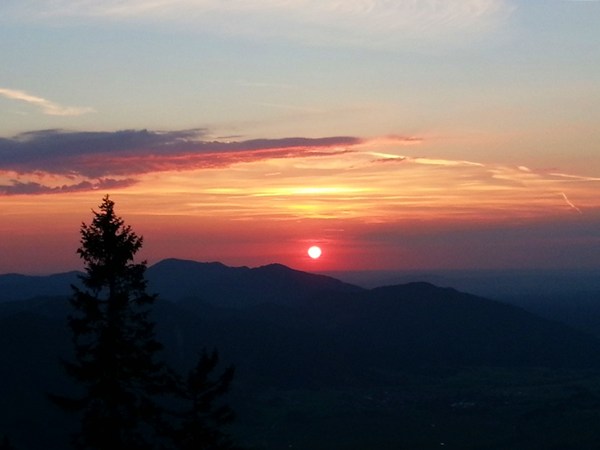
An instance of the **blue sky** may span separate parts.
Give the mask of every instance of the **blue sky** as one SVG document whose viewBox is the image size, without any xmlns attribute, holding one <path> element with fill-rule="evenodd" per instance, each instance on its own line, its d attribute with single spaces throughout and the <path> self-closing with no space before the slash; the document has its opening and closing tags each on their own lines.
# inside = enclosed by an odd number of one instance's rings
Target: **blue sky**
<svg viewBox="0 0 600 450">
<path fill-rule="evenodd" d="M 354 243 L 377 234 L 372 223 L 382 224 L 385 247 L 403 240 L 388 229 L 421 229 L 414 224 L 424 220 L 434 241 L 444 241 L 448 229 L 470 231 L 488 222 L 490 233 L 507 226 L 560 228 L 569 238 L 552 240 L 570 254 L 569 266 L 600 264 L 598 257 L 576 253 L 584 248 L 599 248 L 599 236 L 593 233 L 573 250 L 581 228 L 593 229 L 599 215 L 600 139 L 600 1 L 556 0 L 296 0 L 102 0 L 5 0 L 0 6 L 0 190 L 8 215 L 5 232 L 18 233 L 27 218 L 44 212 L 49 201 L 76 225 L 82 220 L 76 214 L 97 204 L 98 189 L 111 189 L 117 202 L 141 222 L 162 249 L 164 234 L 150 218 L 167 214 L 144 206 L 152 200 L 174 216 L 205 217 L 190 205 L 202 205 L 214 217 L 217 205 L 230 205 L 222 219 L 240 236 L 232 217 L 254 217 L 255 236 L 247 236 L 247 258 L 231 256 L 227 262 L 253 264 L 277 259 L 299 265 L 304 263 L 276 250 L 250 256 L 273 220 L 299 221 L 307 232 L 293 231 L 279 238 L 294 243 L 332 239 L 326 230 L 344 228 Z M 368 259 L 386 261 L 382 269 L 406 264 L 376 249 Z M 369 163 L 381 159 L 409 162 L 399 169 Z M 446 254 L 418 265 L 453 265 Z M 210 257 L 236 254 L 222 246 L 208 251 Z M 504 233 L 521 238 L 506 247 L 526 247 L 525 234 Z M 257 189 L 242 210 L 239 193 Z M 460 266 L 481 266 L 486 258 L 474 256 Z M 292 144 L 295 137 L 312 140 L 301 149 Z M 171 250 L 192 258 L 193 254 L 170 242 Z M 277 205 L 299 203 L 284 214 Z M 501 265 L 510 267 L 512 254 L 508 251 Z M 231 152 L 244 150 L 252 153 L 231 157 Z M 322 213 L 325 204 L 339 215 Z M 111 170 L 94 171 L 103 162 Z M 458 249 L 447 243 L 449 256 Z M 343 268 L 339 258 L 330 268 Z M 577 219 L 577 227 L 563 224 Z M 369 254 L 367 244 L 356 245 Z M 26 256 L 17 267 L 27 267 Z"/>
</svg>

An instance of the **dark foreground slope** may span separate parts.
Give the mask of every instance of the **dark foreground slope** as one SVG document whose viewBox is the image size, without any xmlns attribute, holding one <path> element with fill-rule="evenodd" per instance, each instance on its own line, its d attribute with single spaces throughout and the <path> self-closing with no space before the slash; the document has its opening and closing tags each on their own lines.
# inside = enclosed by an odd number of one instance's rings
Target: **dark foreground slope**
<svg viewBox="0 0 600 450">
<path fill-rule="evenodd" d="M 253 269 L 170 260 L 148 270 L 152 288 L 162 294 L 154 312 L 167 357 L 177 366 L 188 367 L 203 347 L 219 349 L 223 362 L 236 364 L 237 374 L 231 400 L 240 413 L 236 431 L 243 441 L 264 449 L 279 448 L 404 448 L 432 448 L 432 439 L 452 439 L 469 449 L 464 440 L 472 426 L 485 431 L 471 448 L 539 448 L 532 444 L 522 447 L 536 427 L 550 427 L 560 431 L 559 420 L 600 420 L 600 382 L 595 374 L 600 365 L 600 343 L 594 338 L 560 324 L 544 320 L 515 307 L 422 282 L 366 290 L 329 278 L 296 271 L 277 264 Z M 69 309 L 67 297 L 41 297 L 0 304 L 0 434 L 8 432 L 20 448 L 63 448 L 71 421 L 46 403 L 44 392 L 70 389 L 57 361 L 70 355 L 70 346 L 66 320 Z M 510 436 L 510 446 L 505 439 L 482 445 L 487 436 Z M 429 433 L 433 419 L 445 436 Z M 518 424 L 526 424 L 524 432 L 516 432 Z M 569 436 L 574 429 L 567 427 L 562 435 Z"/>
</svg>

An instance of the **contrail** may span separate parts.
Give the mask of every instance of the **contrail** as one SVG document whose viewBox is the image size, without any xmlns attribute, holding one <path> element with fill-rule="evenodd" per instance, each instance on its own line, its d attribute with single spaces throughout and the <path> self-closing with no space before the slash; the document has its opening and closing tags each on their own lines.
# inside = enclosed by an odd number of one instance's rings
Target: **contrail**
<svg viewBox="0 0 600 450">
<path fill-rule="evenodd" d="M 563 192 L 561 192 L 561 194 L 567 204 L 568 205 L 575 210 L 580 214 L 583 214 L 581 210 L 581 209 L 576 206 L 568 199 L 567 195 Z"/>
<path fill-rule="evenodd" d="M 35 105 L 40 108 L 44 114 L 56 116 L 77 116 L 95 111 L 92 108 L 84 107 L 64 106 L 50 101 L 44 98 L 32 95 L 24 91 L 4 88 L 0 87 L 0 96 L 10 99 L 24 102 Z"/>
</svg>

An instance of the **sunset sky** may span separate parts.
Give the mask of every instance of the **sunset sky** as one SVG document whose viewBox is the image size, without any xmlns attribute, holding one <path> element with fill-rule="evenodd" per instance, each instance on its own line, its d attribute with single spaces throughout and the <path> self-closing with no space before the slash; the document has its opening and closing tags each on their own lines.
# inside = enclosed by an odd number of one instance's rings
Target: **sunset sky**
<svg viewBox="0 0 600 450">
<path fill-rule="evenodd" d="M 89 222 L 104 194 L 110 194 L 120 215 L 145 239 L 142 255 L 151 264 L 167 256 L 251 267 L 276 262 L 307 271 L 382 269 L 600 268 L 600 0 L 2 0 L 0 10 L 0 272 L 49 273 L 82 268 L 77 256 L 80 222 Z M 305 252 L 312 245 L 322 246 L 323 257 L 312 261 Z"/>
</svg>

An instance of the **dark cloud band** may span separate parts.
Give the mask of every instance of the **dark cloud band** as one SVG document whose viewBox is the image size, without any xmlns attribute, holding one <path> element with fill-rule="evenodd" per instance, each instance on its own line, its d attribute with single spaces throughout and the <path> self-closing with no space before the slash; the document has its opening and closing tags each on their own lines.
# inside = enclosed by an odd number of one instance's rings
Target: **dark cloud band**
<svg viewBox="0 0 600 450">
<path fill-rule="evenodd" d="M 13 138 L 0 138 L 0 170 L 16 172 L 22 174 L 39 171 L 59 175 L 77 175 L 94 178 L 115 175 L 132 175 L 163 170 L 218 166 L 241 160 L 269 157 L 289 157 L 309 152 L 313 149 L 355 145 L 363 140 L 355 137 L 330 137 L 314 139 L 306 138 L 259 139 L 242 141 L 223 141 L 204 140 L 204 130 L 192 130 L 165 132 L 155 132 L 144 130 L 131 130 L 111 132 L 67 132 L 59 130 L 48 130 L 21 134 Z"/>
<path fill-rule="evenodd" d="M 348 151 L 348 147 L 364 142 L 361 138 L 344 136 L 317 138 L 293 137 L 289 138 L 230 141 L 209 140 L 206 136 L 206 129 L 161 132 L 144 130 L 127 130 L 111 132 L 70 132 L 62 130 L 47 130 L 24 133 L 11 138 L 0 138 L 0 171 L 17 173 L 22 176 L 37 173 L 82 178 L 87 180 L 71 185 L 50 187 L 34 182 L 24 182 L 12 179 L 11 184 L 0 185 L 0 195 L 56 193 L 126 186 L 136 183 L 132 177 L 146 173 L 173 170 L 191 170 L 201 168 L 225 167 L 236 162 L 247 162 L 268 158 L 287 158 L 310 155 L 316 156 Z"/>
<path fill-rule="evenodd" d="M 34 182 L 21 182 L 14 179 L 10 185 L 0 185 L 0 195 L 6 196 L 15 195 L 31 195 L 50 194 L 98 190 L 106 190 L 122 188 L 130 186 L 137 182 L 132 179 L 114 180 L 116 179 L 102 179 L 95 181 L 86 181 L 70 185 L 65 185 L 53 187 Z"/>
</svg>

